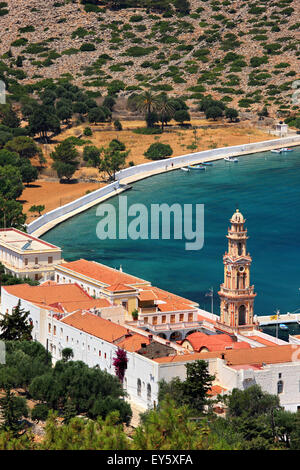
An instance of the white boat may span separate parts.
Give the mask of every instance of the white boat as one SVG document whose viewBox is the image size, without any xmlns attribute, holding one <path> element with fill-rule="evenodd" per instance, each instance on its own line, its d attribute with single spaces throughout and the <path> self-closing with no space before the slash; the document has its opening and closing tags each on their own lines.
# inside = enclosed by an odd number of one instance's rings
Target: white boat
<svg viewBox="0 0 300 470">
<path fill-rule="evenodd" d="M 180 169 L 186 172 L 190 171 L 189 170 L 188 168 L 183 167 Z"/>
<path fill-rule="evenodd" d="M 225 157 L 224 160 L 230 162 L 238 162 L 238 158 L 232 157 Z"/>
<path fill-rule="evenodd" d="M 273 153 L 281 153 L 282 151 L 282 149 L 275 149 L 270 151 Z"/>
<path fill-rule="evenodd" d="M 284 324 L 280 324 L 279 327 L 280 329 L 284 330 L 288 330 L 288 326 Z"/>
<path fill-rule="evenodd" d="M 287 148 L 283 148 L 279 150 L 282 152 L 292 152 L 293 150 L 294 149 Z"/>
<path fill-rule="evenodd" d="M 197 165 L 193 166 L 188 166 L 188 169 L 193 170 L 204 170 L 206 169 L 205 166 L 200 165 Z"/>
</svg>

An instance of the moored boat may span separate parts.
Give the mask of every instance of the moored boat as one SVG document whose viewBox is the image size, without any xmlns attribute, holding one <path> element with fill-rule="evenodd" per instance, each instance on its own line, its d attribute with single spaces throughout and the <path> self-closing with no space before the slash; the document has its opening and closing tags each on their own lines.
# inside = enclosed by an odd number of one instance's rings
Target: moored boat
<svg viewBox="0 0 300 470">
<path fill-rule="evenodd" d="M 193 170 L 204 170 L 206 169 L 205 166 L 201 165 L 190 166 L 189 164 L 188 169 Z"/>
<path fill-rule="evenodd" d="M 228 157 L 230 156 L 226 157 L 225 156 L 224 160 L 230 162 L 238 162 L 238 159 L 234 157 Z"/>
<path fill-rule="evenodd" d="M 280 329 L 284 330 L 288 330 L 288 326 L 284 324 L 281 323 L 279 326 Z"/>
</svg>

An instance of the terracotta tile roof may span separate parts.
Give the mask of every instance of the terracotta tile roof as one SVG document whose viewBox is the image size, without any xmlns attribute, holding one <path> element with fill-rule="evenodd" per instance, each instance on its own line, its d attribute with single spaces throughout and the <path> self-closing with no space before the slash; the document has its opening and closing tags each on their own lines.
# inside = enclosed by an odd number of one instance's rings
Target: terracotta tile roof
<svg viewBox="0 0 300 470">
<path fill-rule="evenodd" d="M 253 335 L 246 337 L 249 338 L 251 340 L 253 340 L 263 345 L 268 346 L 273 346 L 277 343 L 274 342 L 276 341 L 268 340 L 259 336 L 251 336 Z"/>
<path fill-rule="evenodd" d="M 24 284 L 8 286 L 3 287 L 8 293 L 14 296 L 41 306 L 51 306 L 62 311 L 71 312 L 78 309 L 83 309 L 107 307 L 111 305 L 107 299 L 94 299 L 87 294 L 81 287 L 76 284 L 58 284 L 54 282 L 44 284 L 37 286 L 31 286 L 27 284 Z"/>
<path fill-rule="evenodd" d="M 194 351 L 199 352 L 204 348 L 210 351 L 218 351 L 223 350 L 228 348 L 235 349 L 249 349 L 251 346 L 246 342 L 234 342 L 230 336 L 226 334 L 222 334 L 208 335 L 204 333 L 200 332 L 196 332 L 187 336 L 184 341 L 188 341 L 191 345 Z"/>
<path fill-rule="evenodd" d="M 134 288 L 129 286 L 122 283 L 118 283 L 111 285 L 107 287 L 106 286 L 106 290 L 108 290 L 114 292 L 123 292 L 134 291 L 135 293 L 136 289 Z"/>
<path fill-rule="evenodd" d="M 130 352 L 135 352 L 141 349 L 143 343 L 147 345 L 150 344 L 150 340 L 146 337 L 136 333 L 132 335 L 125 338 L 121 341 L 117 343 L 119 347 L 126 350 Z"/>
<path fill-rule="evenodd" d="M 141 292 L 140 290 L 138 297 L 140 301 L 153 301 L 158 299 L 157 295 L 152 291 L 154 290 L 142 290 Z"/>
<path fill-rule="evenodd" d="M 75 312 L 62 319 L 61 322 L 69 325 L 96 337 L 100 338 L 108 342 L 112 343 L 125 336 L 128 332 L 127 328 L 110 321 L 97 316 L 97 315 L 87 312 Z"/>
<path fill-rule="evenodd" d="M 152 286 L 151 291 L 156 295 L 158 300 L 165 302 L 163 303 L 157 302 L 157 306 L 159 311 L 164 312 L 174 311 L 187 310 L 191 310 L 198 306 L 196 302 L 186 299 L 177 295 L 161 289 L 157 287 Z"/>
<path fill-rule="evenodd" d="M 166 357 L 155 359 L 155 361 L 160 363 L 193 361 L 199 359 L 222 358 L 223 354 L 227 365 L 256 365 L 281 363 L 290 362 L 295 360 L 295 346 L 287 344 L 289 345 L 282 345 L 261 347 L 247 349 L 206 352 L 183 355 L 177 355 L 172 358 Z M 296 360 L 300 360 L 297 356 Z"/>
<path fill-rule="evenodd" d="M 94 261 L 88 261 L 84 259 L 79 260 L 66 263 L 62 263 L 58 268 L 59 270 L 65 268 L 72 271 L 109 286 L 113 286 L 120 283 L 123 284 L 135 285 L 136 284 L 149 284 L 148 282 L 118 270 L 96 262 Z"/>
<path fill-rule="evenodd" d="M 215 396 L 222 393 L 222 392 L 226 392 L 224 391 L 228 390 L 218 385 L 213 385 L 209 391 L 208 389 L 207 395 L 211 396 Z"/>
</svg>

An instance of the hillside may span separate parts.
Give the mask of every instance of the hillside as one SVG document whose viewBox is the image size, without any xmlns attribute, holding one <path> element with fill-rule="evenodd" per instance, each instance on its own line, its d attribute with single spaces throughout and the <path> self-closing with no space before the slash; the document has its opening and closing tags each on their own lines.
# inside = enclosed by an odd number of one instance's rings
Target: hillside
<svg viewBox="0 0 300 470">
<path fill-rule="evenodd" d="M 300 77 L 299 69 L 300 51 L 300 5 L 298 0 L 264 0 L 260 2 L 203 0 L 191 0 L 189 14 L 174 11 L 138 8 L 109 9 L 103 2 L 98 5 L 83 5 L 74 0 L 9 0 L 0 4 L 0 20 L 1 36 L 0 49 L 1 61 L 0 72 L 16 79 L 23 84 L 30 84 L 47 78 L 72 77 L 74 83 L 86 89 L 106 95 L 106 90 L 117 90 L 120 97 L 129 95 L 132 91 L 150 89 L 157 92 L 166 91 L 171 96 L 183 96 L 192 103 L 200 99 L 203 94 L 209 94 L 233 107 L 256 112 L 266 106 L 272 115 L 283 116 L 292 109 L 293 82 Z M 150 3 L 164 5 L 167 0 Z"/>
</svg>

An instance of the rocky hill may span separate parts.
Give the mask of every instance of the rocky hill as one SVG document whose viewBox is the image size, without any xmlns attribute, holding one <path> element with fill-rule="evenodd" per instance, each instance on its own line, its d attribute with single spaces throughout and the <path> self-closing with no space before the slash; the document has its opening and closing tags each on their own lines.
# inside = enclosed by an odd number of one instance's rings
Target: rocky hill
<svg viewBox="0 0 300 470">
<path fill-rule="evenodd" d="M 266 106 L 274 115 L 283 116 L 298 106 L 291 99 L 296 86 L 295 81 L 300 78 L 299 68 L 300 52 L 300 0 L 264 0 L 253 2 L 242 0 L 190 0 L 190 12 L 186 14 L 174 10 L 164 12 L 157 9 L 131 8 L 111 9 L 104 1 L 98 5 L 84 5 L 75 0 L 8 0 L 0 3 L 0 25 L 1 31 L 0 52 L 1 58 L 0 69 L 10 76 L 17 78 L 20 83 L 28 84 L 48 78 L 71 76 L 76 84 L 90 90 L 106 94 L 107 90 L 117 90 L 121 96 L 126 96 L 136 90 L 152 89 L 157 92 L 166 91 L 169 95 L 186 97 L 196 102 L 204 95 L 209 94 L 231 106 L 255 112 Z"/>
</svg>

